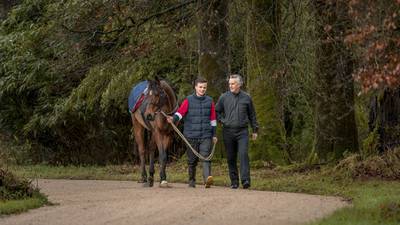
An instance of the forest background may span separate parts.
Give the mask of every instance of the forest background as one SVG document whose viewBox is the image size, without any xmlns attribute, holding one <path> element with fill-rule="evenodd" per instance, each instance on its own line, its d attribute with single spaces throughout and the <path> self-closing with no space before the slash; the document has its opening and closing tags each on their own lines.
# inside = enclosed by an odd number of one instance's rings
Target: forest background
<svg viewBox="0 0 400 225">
<path fill-rule="evenodd" d="M 361 159 L 384 154 L 400 145 L 400 46 L 398 0 L 373 1 L 369 0 L 255 0 L 239 1 L 217 0 L 184 0 L 180 1 L 114 0 L 5 0 L 0 3 L 0 134 L 2 145 L 2 158 L 15 164 L 90 165 L 123 164 L 135 162 L 139 159 L 131 133 L 131 123 L 127 105 L 127 98 L 132 87 L 140 81 L 158 76 L 167 80 L 174 88 L 180 101 L 193 92 L 192 81 L 199 75 L 209 79 L 209 94 L 215 101 L 227 88 L 226 78 L 231 73 L 243 74 L 245 80 L 244 90 L 253 97 L 260 126 L 259 140 L 251 143 L 249 154 L 252 161 L 265 161 L 275 165 L 309 164 L 316 165 L 336 162 L 354 153 Z M 181 158 L 186 148 L 177 136 L 169 152 L 169 160 L 175 161 Z M 221 140 L 217 146 L 216 159 L 226 157 Z"/>
</svg>

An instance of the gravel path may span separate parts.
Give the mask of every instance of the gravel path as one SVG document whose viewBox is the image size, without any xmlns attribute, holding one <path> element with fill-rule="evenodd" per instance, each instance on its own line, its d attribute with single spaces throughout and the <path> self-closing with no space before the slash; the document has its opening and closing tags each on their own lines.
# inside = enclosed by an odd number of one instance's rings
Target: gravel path
<svg viewBox="0 0 400 225">
<path fill-rule="evenodd" d="M 234 190 L 224 187 L 213 187 L 205 190 L 201 185 L 193 189 L 184 184 L 170 184 L 171 188 L 145 188 L 139 183 L 127 181 L 74 180 L 38 180 L 41 191 L 48 195 L 50 201 L 57 204 L 53 206 L 47 206 L 24 213 L 0 218 L 0 225 L 100 225 L 104 224 L 121 225 L 198 225 L 202 224 L 229 225 L 249 225 L 256 224 L 281 225 L 302 224 L 330 214 L 337 209 L 349 205 L 339 198 L 301 194 L 246 190 L 240 189 Z"/>
</svg>

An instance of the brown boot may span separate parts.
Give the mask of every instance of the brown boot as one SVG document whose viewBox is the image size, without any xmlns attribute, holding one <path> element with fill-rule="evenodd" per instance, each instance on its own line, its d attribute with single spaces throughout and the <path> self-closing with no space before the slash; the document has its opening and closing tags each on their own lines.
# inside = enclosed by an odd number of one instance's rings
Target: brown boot
<svg viewBox="0 0 400 225">
<path fill-rule="evenodd" d="M 213 177 L 212 176 L 208 176 L 205 183 L 205 188 L 210 188 L 211 186 L 212 184 L 213 186 Z"/>
</svg>

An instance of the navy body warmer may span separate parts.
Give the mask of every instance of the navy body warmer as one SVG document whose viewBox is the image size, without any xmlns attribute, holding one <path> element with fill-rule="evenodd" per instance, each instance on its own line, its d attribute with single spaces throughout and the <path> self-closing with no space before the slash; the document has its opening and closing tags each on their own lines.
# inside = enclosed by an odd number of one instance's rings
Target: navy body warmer
<svg viewBox="0 0 400 225">
<path fill-rule="evenodd" d="M 188 111 L 184 118 L 184 135 L 188 138 L 212 138 L 212 129 L 210 120 L 212 103 L 212 98 L 208 96 L 199 96 L 191 95 L 187 97 L 189 105 Z"/>
</svg>

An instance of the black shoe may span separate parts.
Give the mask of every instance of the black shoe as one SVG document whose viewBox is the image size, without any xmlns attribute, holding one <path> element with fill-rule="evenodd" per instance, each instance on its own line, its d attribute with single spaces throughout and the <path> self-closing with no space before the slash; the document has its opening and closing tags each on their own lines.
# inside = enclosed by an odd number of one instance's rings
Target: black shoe
<svg viewBox="0 0 400 225">
<path fill-rule="evenodd" d="M 188 186 L 192 188 L 195 188 L 196 184 L 194 180 L 193 180 L 189 181 L 189 182 Z"/>
<path fill-rule="evenodd" d="M 189 180 L 189 184 L 188 186 L 192 188 L 195 188 L 196 184 L 195 180 L 196 174 L 196 167 L 193 165 L 189 165 L 188 170 L 189 179 L 187 180 Z"/>
<path fill-rule="evenodd" d="M 231 184 L 231 189 L 238 189 L 239 185 L 237 184 Z"/>
<path fill-rule="evenodd" d="M 246 181 L 242 184 L 243 188 L 244 189 L 248 189 L 250 187 L 250 183 L 247 181 Z"/>
</svg>

